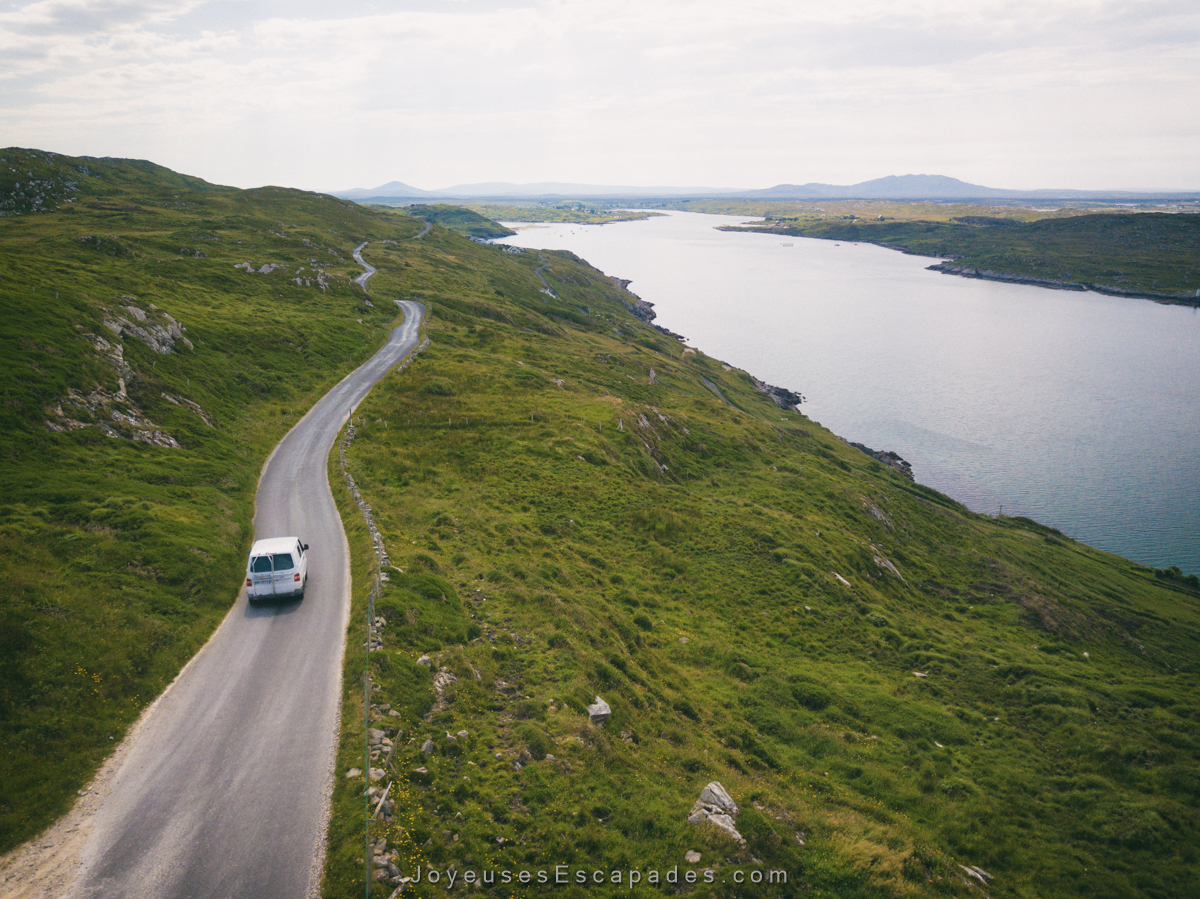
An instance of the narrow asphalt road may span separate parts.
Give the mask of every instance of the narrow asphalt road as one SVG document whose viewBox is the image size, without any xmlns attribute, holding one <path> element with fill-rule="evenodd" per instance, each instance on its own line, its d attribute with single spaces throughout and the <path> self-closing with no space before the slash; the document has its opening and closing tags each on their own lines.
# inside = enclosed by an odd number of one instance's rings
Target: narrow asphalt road
<svg viewBox="0 0 1200 899">
<path fill-rule="evenodd" d="M 377 272 L 377 269 L 364 261 L 361 255 L 361 251 L 367 246 L 367 242 L 363 242 L 351 253 L 356 262 L 366 270 L 354 279 L 354 283 L 362 286 L 365 291 L 366 283 L 370 277 Z"/>
<path fill-rule="evenodd" d="M 264 468 L 257 493 L 256 538 L 297 535 L 310 546 L 309 577 L 305 599 L 250 608 L 243 593 L 219 629 L 142 722 L 96 814 L 71 896 L 80 899 L 188 899 L 240 897 L 298 899 L 318 894 L 320 857 L 332 782 L 350 582 L 346 540 L 327 480 L 327 456 L 341 426 L 375 383 L 416 346 L 424 307 L 408 301 L 400 303 L 406 318 L 385 347 L 323 397 L 279 444 Z"/>
</svg>

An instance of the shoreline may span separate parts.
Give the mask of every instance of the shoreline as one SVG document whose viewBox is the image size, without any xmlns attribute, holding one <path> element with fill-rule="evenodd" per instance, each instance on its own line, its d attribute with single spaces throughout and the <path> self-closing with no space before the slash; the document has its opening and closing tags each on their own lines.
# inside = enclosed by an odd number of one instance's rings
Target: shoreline
<svg viewBox="0 0 1200 899">
<path fill-rule="evenodd" d="M 1010 274 L 984 269 L 953 265 L 949 260 L 927 266 L 927 270 L 968 278 L 1029 285 L 1050 289 L 1100 293 L 1105 295 L 1152 300 L 1161 304 L 1200 307 L 1200 295 L 1188 297 L 1178 295 L 1128 289 L 1107 285 L 1042 278 L 1033 276 Z M 908 252 L 892 245 L 874 244 L 891 249 L 897 249 L 909 255 L 925 255 Z"/>
<path fill-rule="evenodd" d="M 1041 278 L 1030 275 L 1013 274 L 954 264 L 961 256 L 929 254 L 915 251 L 901 245 L 859 237 L 830 237 L 757 227 L 731 226 L 720 226 L 718 230 L 736 232 L 750 232 L 818 240 L 867 244 L 897 251 L 907 255 L 944 260 L 926 267 L 929 270 L 961 277 L 1042 287 L 1049 289 L 1093 292 L 1105 295 L 1149 300 L 1165 305 L 1200 307 L 1200 289 L 1193 294 L 1159 292 L 1125 288 L 1088 282 Z"/>
</svg>

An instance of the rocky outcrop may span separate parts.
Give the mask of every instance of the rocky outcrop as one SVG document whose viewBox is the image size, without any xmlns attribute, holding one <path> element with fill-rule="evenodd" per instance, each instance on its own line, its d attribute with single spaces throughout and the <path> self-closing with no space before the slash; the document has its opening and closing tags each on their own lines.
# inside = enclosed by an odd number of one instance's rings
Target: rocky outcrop
<svg viewBox="0 0 1200 899">
<path fill-rule="evenodd" d="M 92 344 L 100 358 L 113 367 L 118 389 L 112 391 L 99 384 L 91 392 L 73 388 L 47 408 L 47 427 L 53 431 L 63 432 L 95 426 L 110 438 L 132 440 L 168 448 L 180 448 L 176 439 L 150 419 L 129 394 L 129 387 L 138 376 L 125 357 L 124 345 L 117 337 L 136 338 L 160 355 L 172 355 L 180 345 L 194 351 L 194 346 L 184 335 L 185 328 L 170 315 L 151 304 L 145 310 L 134 304 L 135 297 L 125 295 L 120 298 L 125 303 L 116 310 L 103 309 L 103 323 L 111 333 L 108 337 L 86 332 L 82 336 Z M 188 409 L 198 415 L 207 426 L 214 427 L 213 419 L 194 401 L 160 390 L 161 397 L 171 403 Z"/>
<path fill-rule="evenodd" d="M 174 353 L 177 342 L 192 351 L 195 346 L 182 334 L 186 329 L 170 315 L 149 304 L 147 312 L 135 305 L 130 304 L 120 307 L 126 314 L 105 311 L 104 325 L 119 337 L 127 335 L 138 338 L 158 354 L 167 355 Z M 132 301 L 137 298 L 122 295 L 123 301 Z"/>
<path fill-rule="evenodd" d="M 780 408 L 791 410 L 798 410 L 800 405 L 804 402 L 804 397 L 800 394 L 783 388 L 768 384 L 755 378 L 751 378 L 755 389 L 771 398 Z"/>
<path fill-rule="evenodd" d="M 738 842 L 744 844 L 745 840 L 735 828 L 739 808 L 719 782 L 710 782 L 702 791 L 698 799 L 693 806 L 687 821 L 693 824 L 708 822 Z"/>
<path fill-rule="evenodd" d="M 627 288 L 632 281 L 613 277 L 612 280 L 630 300 L 622 296 L 621 300 L 626 309 L 632 313 L 635 317 L 654 328 L 662 334 L 683 341 L 685 337 L 653 323 L 656 316 L 652 303 L 646 302 Z"/>
<path fill-rule="evenodd" d="M 846 441 L 849 445 L 857 449 L 888 466 L 910 480 L 915 480 L 911 465 L 896 453 L 892 451 L 877 451 L 861 443 Z"/>
</svg>

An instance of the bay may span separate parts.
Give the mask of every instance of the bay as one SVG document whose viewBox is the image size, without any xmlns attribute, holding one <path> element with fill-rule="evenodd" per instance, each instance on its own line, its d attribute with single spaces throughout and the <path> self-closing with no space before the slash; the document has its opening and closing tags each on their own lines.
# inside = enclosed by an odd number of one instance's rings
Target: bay
<svg viewBox="0 0 1200 899">
<path fill-rule="evenodd" d="M 657 324 L 686 336 L 687 343 L 773 384 L 804 393 L 802 412 L 846 439 L 897 452 L 912 464 L 918 480 L 985 514 L 1026 515 L 1082 541 L 1158 568 L 1176 564 L 1186 572 L 1200 572 L 1200 310 L 1141 300 L 953 277 L 925 270 L 933 260 L 870 245 L 715 230 L 718 225 L 748 221 L 743 217 L 674 213 L 644 221 L 598 225 L 528 225 L 502 242 L 521 247 L 570 250 L 610 275 L 631 280 L 630 289 L 656 307 Z"/>
</svg>

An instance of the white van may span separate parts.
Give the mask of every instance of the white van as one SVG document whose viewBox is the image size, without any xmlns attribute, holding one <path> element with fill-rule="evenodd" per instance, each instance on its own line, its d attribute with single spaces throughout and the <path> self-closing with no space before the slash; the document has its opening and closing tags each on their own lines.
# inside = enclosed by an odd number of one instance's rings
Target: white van
<svg viewBox="0 0 1200 899">
<path fill-rule="evenodd" d="M 245 585 L 249 602 L 270 597 L 304 597 L 307 578 L 307 555 L 308 545 L 301 543 L 297 536 L 257 540 L 254 544 L 248 560 Z"/>
</svg>

